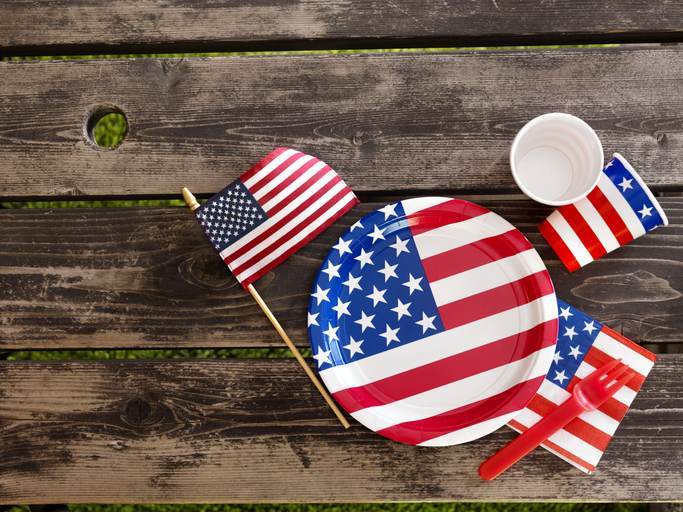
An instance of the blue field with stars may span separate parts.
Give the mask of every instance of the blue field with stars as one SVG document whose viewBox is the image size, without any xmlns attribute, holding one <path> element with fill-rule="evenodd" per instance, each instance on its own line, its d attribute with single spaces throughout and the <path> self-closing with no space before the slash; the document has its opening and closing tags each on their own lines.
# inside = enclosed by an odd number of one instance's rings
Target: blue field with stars
<svg viewBox="0 0 683 512">
<path fill-rule="evenodd" d="M 559 325 L 558 338 L 555 354 L 547 378 L 556 385 L 566 389 L 583 360 L 586 354 L 590 349 L 602 328 L 602 324 L 558 298 Z"/>
<path fill-rule="evenodd" d="M 324 262 L 313 286 L 308 316 L 308 329 L 314 357 L 320 370 L 358 360 L 426 337 L 444 330 L 432 294 L 400 203 L 394 203 L 367 215 L 350 227 L 333 247 Z"/>
</svg>

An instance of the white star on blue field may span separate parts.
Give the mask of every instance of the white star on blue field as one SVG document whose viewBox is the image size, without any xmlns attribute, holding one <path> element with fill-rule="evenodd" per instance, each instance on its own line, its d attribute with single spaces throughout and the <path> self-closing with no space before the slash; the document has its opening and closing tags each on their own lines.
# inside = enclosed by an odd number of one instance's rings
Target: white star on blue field
<svg viewBox="0 0 683 512">
<path fill-rule="evenodd" d="M 235 180 L 205 203 L 196 211 L 196 215 L 207 236 L 216 250 L 220 252 L 267 220 L 267 215 L 260 205 L 244 186 L 240 180 Z"/>
<path fill-rule="evenodd" d="M 323 264 L 313 287 L 308 316 L 309 335 L 317 365 L 320 370 L 354 361 L 410 343 L 444 330 L 421 263 L 400 203 L 394 203 L 365 216 L 349 228 L 333 247 Z"/>
<path fill-rule="evenodd" d="M 559 386 L 566 389 L 583 360 L 586 354 L 590 349 L 602 328 L 601 324 L 584 313 L 574 308 L 558 298 L 558 318 L 559 324 L 557 345 L 553 360 L 547 379 Z"/>
</svg>

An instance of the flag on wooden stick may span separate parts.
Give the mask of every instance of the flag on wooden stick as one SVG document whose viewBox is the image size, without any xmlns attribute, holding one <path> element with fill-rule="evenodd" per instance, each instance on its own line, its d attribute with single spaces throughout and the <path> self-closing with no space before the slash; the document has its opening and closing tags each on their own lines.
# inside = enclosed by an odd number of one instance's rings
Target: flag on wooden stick
<svg viewBox="0 0 683 512">
<path fill-rule="evenodd" d="M 358 200 L 353 192 L 333 169 L 319 159 L 292 149 L 280 148 L 275 150 L 196 210 L 196 215 L 207 236 L 237 279 L 245 288 L 278 265 L 322 232 L 356 204 Z"/>
<path fill-rule="evenodd" d="M 317 158 L 289 148 L 278 148 L 272 152 L 201 206 L 187 188 L 183 188 L 184 199 L 197 218 L 208 238 L 242 286 L 251 294 L 344 427 L 348 428 L 349 424 L 317 377 L 306 363 L 298 350 L 252 284 L 317 236 L 359 202 L 353 192 L 332 168 Z"/>
</svg>

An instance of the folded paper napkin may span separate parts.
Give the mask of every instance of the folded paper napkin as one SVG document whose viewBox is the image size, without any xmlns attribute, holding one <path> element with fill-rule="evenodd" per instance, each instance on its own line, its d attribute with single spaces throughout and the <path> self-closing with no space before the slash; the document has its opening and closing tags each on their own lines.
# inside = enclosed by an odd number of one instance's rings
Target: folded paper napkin
<svg viewBox="0 0 683 512">
<path fill-rule="evenodd" d="M 552 365 L 538 392 L 523 411 L 509 422 L 508 426 L 522 433 L 570 397 L 573 387 L 596 369 L 615 359 L 620 359 L 638 374 L 631 381 L 597 410 L 585 412 L 549 438 L 542 446 L 581 470 L 589 474 L 593 473 L 621 421 L 624 417 L 655 362 L 656 356 L 643 348 L 563 301 L 558 299 L 559 315 L 559 328 L 557 345 Z"/>
</svg>

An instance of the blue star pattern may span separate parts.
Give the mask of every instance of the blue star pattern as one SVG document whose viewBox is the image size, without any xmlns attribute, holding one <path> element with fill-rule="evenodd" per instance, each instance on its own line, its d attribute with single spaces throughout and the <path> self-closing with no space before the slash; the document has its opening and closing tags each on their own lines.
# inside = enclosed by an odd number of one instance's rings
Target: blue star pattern
<svg viewBox="0 0 683 512">
<path fill-rule="evenodd" d="M 267 215 L 261 206 L 239 179 L 234 181 L 217 194 L 212 197 L 196 211 L 198 220 L 215 249 L 220 252 L 240 238 L 251 231 L 259 225 L 266 221 Z"/>
<path fill-rule="evenodd" d="M 546 378 L 554 384 L 566 389 L 594 342 L 602 328 L 602 324 L 558 298 L 559 325 L 557 345 L 552 364 Z"/>
<path fill-rule="evenodd" d="M 319 370 L 359 360 L 416 341 L 444 330 L 401 204 L 395 202 L 367 215 L 350 227 L 335 244 L 324 262 L 313 286 L 308 316 L 308 329 L 314 356 Z"/>
<path fill-rule="evenodd" d="M 603 172 L 607 175 L 628 202 L 643 226 L 646 232 L 665 224 L 664 220 L 661 216 L 658 209 L 653 202 L 653 198 L 648 193 L 640 181 L 633 173 L 630 169 L 630 165 L 622 157 L 615 154 L 614 158 L 606 165 Z"/>
</svg>

